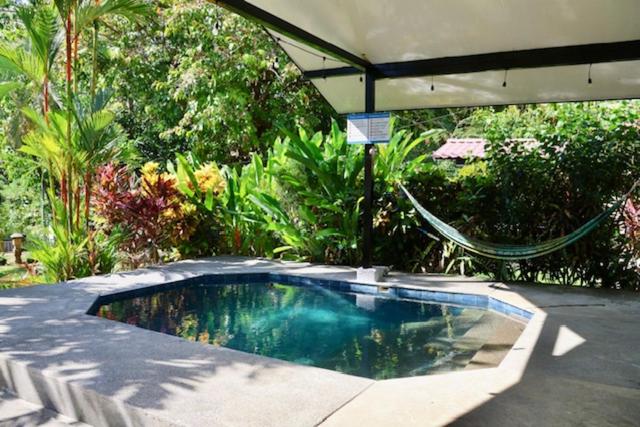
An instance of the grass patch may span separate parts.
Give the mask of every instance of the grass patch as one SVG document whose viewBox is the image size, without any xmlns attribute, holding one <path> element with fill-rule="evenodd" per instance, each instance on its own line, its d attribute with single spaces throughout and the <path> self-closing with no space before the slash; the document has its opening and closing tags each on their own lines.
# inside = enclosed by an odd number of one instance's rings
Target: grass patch
<svg viewBox="0 0 640 427">
<path fill-rule="evenodd" d="M 25 268 L 21 266 L 11 265 L 7 265 L 5 266 L 0 266 L 0 289 L 4 289 L 17 287 L 27 285 L 31 283 L 30 278 L 24 279 L 27 273 Z"/>
<path fill-rule="evenodd" d="M 8 289 L 26 286 L 28 286 L 39 283 L 39 277 L 29 276 L 26 269 L 23 266 L 14 264 L 13 254 L 5 253 L 7 254 L 0 253 L 5 258 L 9 261 L 9 264 L 0 267 L 0 289 Z M 23 256 L 27 254 L 24 252 Z"/>
</svg>

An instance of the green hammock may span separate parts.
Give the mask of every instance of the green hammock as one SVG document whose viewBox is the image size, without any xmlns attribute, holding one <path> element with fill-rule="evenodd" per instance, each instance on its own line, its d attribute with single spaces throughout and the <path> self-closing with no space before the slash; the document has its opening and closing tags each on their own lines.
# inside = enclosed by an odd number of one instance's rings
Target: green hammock
<svg viewBox="0 0 640 427">
<path fill-rule="evenodd" d="M 494 244 L 469 237 L 464 235 L 429 212 L 412 196 L 404 186 L 399 185 L 421 216 L 446 238 L 470 252 L 489 258 L 504 260 L 524 260 L 543 256 L 567 247 L 571 245 L 587 235 L 596 228 L 621 206 L 626 197 L 618 201 L 606 210 L 573 232 L 565 236 L 533 245 Z"/>
</svg>

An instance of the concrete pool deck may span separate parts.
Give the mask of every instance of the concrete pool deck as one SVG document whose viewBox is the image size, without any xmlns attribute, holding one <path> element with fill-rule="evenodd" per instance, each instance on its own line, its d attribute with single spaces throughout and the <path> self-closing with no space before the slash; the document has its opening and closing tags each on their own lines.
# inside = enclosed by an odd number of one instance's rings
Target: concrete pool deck
<svg viewBox="0 0 640 427">
<path fill-rule="evenodd" d="M 393 274 L 387 279 L 386 286 L 408 286 L 444 292 L 457 292 L 487 295 L 534 313 L 522 334 L 498 367 L 454 372 L 412 378 L 376 381 L 193 342 L 85 314 L 98 296 L 208 274 L 274 272 L 336 280 L 355 280 L 355 269 L 227 257 L 184 262 L 127 273 L 85 279 L 64 284 L 0 291 L 0 389 L 7 389 L 21 399 L 95 426 L 198 426 L 202 425 L 241 426 L 325 426 L 534 425 L 633 426 L 640 421 L 640 296 L 630 293 L 505 284 L 442 276 Z"/>
</svg>

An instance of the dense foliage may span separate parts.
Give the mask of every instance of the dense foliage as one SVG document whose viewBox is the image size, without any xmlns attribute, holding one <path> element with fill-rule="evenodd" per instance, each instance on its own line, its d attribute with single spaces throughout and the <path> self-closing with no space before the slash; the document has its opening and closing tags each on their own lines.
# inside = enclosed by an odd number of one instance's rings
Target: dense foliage
<svg viewBox="0 0 640 427">
<path fill-rule="evenodd" d="M 340 119 L 260 28 L 203 1 L 164 0 L 151 6 L 143 0 L 57 1 L 38 0 L 27 3 L 0 1 L 0 236 L 19 231 L 29 234 L 30 248 L 47 280 L 56 281 L 168 260 L 227 253 L 356 265 L 360 258 L 361 210 L 363 179 L 362 147 L 347 144 Z M 531 244 L 570 233 L 623 195 L 640 176 L 640 105 L 634 101 L 397 113 L 391 144 L 376 147 L 375 262 L 403 270 L 475 274 L 505 279 L 638 289 L 640 281 L 640 228 L 638 191 L 631 195 L 620 212 L 578 244 L 552 256 L 516 263 L 498 263 L 469 255 L 431 231 L 399 193 L 397 183 L 403 183 L 431 211 L 471 236 L 499 243 Z M 490 141 L 486 158 L 460 166 L 432 161 L 430 153 L 449 135 L 483 137 Z M 536 139 L 524 144 L 513 138 Z"/>
<path fill-rule="evenodd" d="M 206 206 L 223 192 L 225 184 L 217 168 L 212 164 L 206 164 L 196 170 L 193 175 L 195 187 L 190 183 L 183 187 L 175 174 L 159 172 L 157 163 L 149 162 L 142 168 L 139 178 L 125 166 L 117 166 L 111 163 L 99 168 L 97 175 L 97 183 L 93 203 L 98 229 L 110 235 L 119 236 L 120 247 L 126 255 L 126 260 L 128 267 L 135 267 L 149 263 L 157 263 L 160 259 L 160 251 L 170 254 L 173 247 L 184 257 L 210 254 L 216 242 L 211 238 L 216 225 L 211 217 L 198 210 L 183 193 L 205 192 L 208 196 L 202 206 Z M 203 243 L 199 246 L 197 239 Z"/>
<path fill-rule="evenodd" d="M 473 126 L 481 126 L 484 135 L 493 135 L 487 158 L 458 168 L 448 163 L 435 163 L 427 157 L 431 133 L 415 139 L 405 131 L 395 132 L 389 145 L 379 147 L 375 162 L 377 205 L 375 221 L 376 261 L 402 270 L 483 274 L 504 279 L 637 288 L 637 211 L 632 198 L 624 210 L 574 246 L 553 255 L 517 263 L 498 263 L 466 254 L 428 229 L 397 189 L 396 183 L 404 183 L 427 207 L 469 235 L 499 243 L 530 244 L 568 234 L 599 213 L 628 190 L 637 179 L 639 106 L 614 103 L 593 105 L 548 106 L 500 111 L 478 110 L 462 132 L 477 132 Z M 361 147 L 346 144 L 345 135 L 334 122 L 331 134 L 311 134 L 303 130 L 276 141 L 264 160 L 256 154 L 246 166 L 223 166 L 215 179 L 217 191 L 201 189 L 201 171 L 207 167 L 190 154 L 169 164 L 169 179 L 193 209 L 207 219 L 208 234 L 195 233 L 178 245 L 173 243 L 164 248 L 175 257 L 227 253 L 280 257 L 338 264 L 357 264 L 360 257 L 360 207 L 363 181 Z M 499 141 L 506 135 L 538 137 L 538 145 Z M 562 124 L 566 117 L 582 118 L 580 127 Z"/>
<path fill-rule="evenodd" d="M 293 129 L 298 124 L 315 129 L 328 129 L 333 112 L 266 33 L 259 27 L 204 0 L 192 1 L 165 0 L 158 3 L 157 25 L 134 32 L 126 32 L 116 40 L 108 55 L 114 63 L 103 79 L 113 87 L 124 113 L 120 120 L 146 160 L 164 161 L 173 159 L 175 152 L 190 151 L 202 159 L 228 163 L 246 162 L 252 152 L 263 153 L 278 135 L 280 127 Z"/>
<path fill-rule="evenodd" d="M 639 154 L 640 136 L 638 125 L 640 109 L 636 103 L 600 103 L 544 106 L 524 108 L 509 108 L 502 111 L 478 110 L 460 131 L 462 135 L 485 136 L 489 139 L 488 157 L 483 161 L 471 163 L 455 171 L 444 171 L 441 167 L 430 168 L 410 185 L 429 209 L 457 226 L 465 233 L 487 240 L 500 243 L 529 244 L 564 235 L 574 230 L 602 211 L 617 198 L 626 193 L 640 176 Z M 614 287 L 637 287 L 639 278 L 630 266 L 637 261 L 637 251 L 630 250 L 629 235 L 625 233 L 624 215 L 619 214 L 576 245 L 554 255 L 513 264 L 500 264 L 462 255 L 457 263 L 467 266 L 467 272 L 482 272 L 509 279 L 586 284 L 598 283 Z M 441 255 L 435 250 L 430 258 L 428 271 L 439 265 L 444 268 Z M 535 138 L 539 143 L 523 143 L 511 138 Z M 425 248 L 434 241 L 426 235 L 420 239 Z M 398 253 L 386 247 L 385 253 Z"/>
</svg>

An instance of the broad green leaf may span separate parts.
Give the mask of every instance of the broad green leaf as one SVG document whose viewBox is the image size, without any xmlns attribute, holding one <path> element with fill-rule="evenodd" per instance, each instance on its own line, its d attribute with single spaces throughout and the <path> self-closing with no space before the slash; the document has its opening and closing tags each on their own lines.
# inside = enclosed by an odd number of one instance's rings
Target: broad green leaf
<svg viewBox="0 0 640 427">
<path fill-rule="evenodd" d="M 16 90 L 22 86 L 22 84 L 18 82 L 0 82 L 0 98 L 2 98 L 6 96 L 15 90 Z"/>
<path fill-rule="evenodd" d="M 213 191 L 210 187 L 206 193 L 205 206 L 208 211 L 213 211 L 214 199 Z"/>
</svg>

